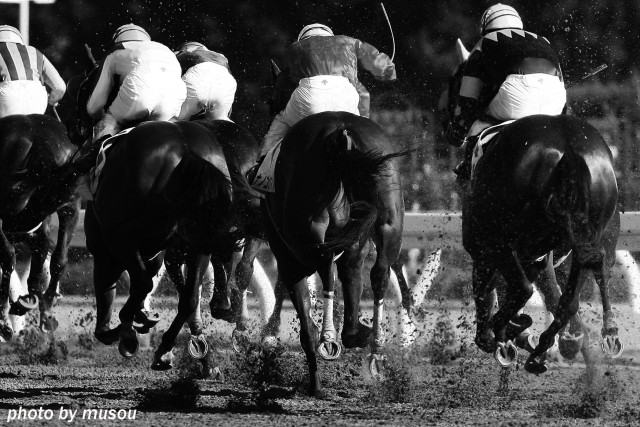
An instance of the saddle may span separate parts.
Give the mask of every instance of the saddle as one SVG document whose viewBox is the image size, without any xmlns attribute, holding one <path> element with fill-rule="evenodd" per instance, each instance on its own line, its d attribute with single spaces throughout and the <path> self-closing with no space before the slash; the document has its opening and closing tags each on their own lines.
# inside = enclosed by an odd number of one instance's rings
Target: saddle
<svg viewBox="0 0 640 427">
<path fill-rule="evenodd" d="M 93 201 L 94 197 L 97 192 L 100 176 L 106 162 L 106 152 L 120 139 L 119 137 L 128 133 L 133 129 L 133 127 L 123 130 L 115 135 L 107 137 L 101 140 L 95 142 L 101 144 L 94 164 L 89 170 L 84 181 L 81 184 L 78 189 L 80 196 L 87 201 Z"/>
<path fill-rule="evenodd" d="M 484 153 L 489 144 L 493 139 L 500 131 L 505 126 L 514 122 L 516 120 L 509 120 L 504 122 L 494 125 L 488 127 L 482 130 L 478 136 L 478 141 L 473 151 L 471 163 L 471 176 L 474 177 L 474 172 L 478 162 Z"/>
</svg>

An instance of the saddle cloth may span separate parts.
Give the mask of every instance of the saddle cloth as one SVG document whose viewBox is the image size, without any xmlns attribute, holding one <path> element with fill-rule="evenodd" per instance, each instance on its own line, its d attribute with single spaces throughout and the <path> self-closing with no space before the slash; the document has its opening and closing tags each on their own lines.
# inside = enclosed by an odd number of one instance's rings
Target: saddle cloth
<svg viewBox="0 0 640 427">
<path fill-rule="evenodd" d="M 502 127 L 514 122 L 516 120 L 510 120 L 488 127 L 482 130 L 478 136 L 478 141 L 474 149 L 472 157 L 471 168 L 471 174 L 473 178 L 475 169 L 478 162 L 482 156 L 484 152 L 484 148 L 498 133 Z"/>
<path fill-rule="evenodd" d="M 268 151 L 259 167 L 252 185 L 252 187 L 258 191 L 265 193 L 270 193 L 275 192 L 274 173 L 277 160 L 280 151 L 281 141 Z"/>
<path fill-rule="evenodd" d="M 97 191 L 100 175 L 106 162 L 106 154 L 108 150 L 113 144 L 115 142 L 115 138 L 128 133 L 133 129 L 133 127 L 121 131 L 115 135 L 109 137 L 103 140 L 96 159 L 96 164 L 89 172 L 83 183 L 79 186 L 78 190 L 82 198 L 87 201 L 93 201 Z"/>
</svg>

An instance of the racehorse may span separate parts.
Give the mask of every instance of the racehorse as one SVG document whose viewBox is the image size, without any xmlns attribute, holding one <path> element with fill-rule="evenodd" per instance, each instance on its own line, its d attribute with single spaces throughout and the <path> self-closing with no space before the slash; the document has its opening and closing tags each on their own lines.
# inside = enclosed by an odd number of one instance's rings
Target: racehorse
<svg viewBox="0 0 640 427">
<path fill-rule="evenodd" d="M 162 364 L 170 367 L 173 347 L 178 333 L 187 319 L 194 314 L 199 304 L 199 286 L 212 254 L 231 253 L 238 244 L 237 238 L 230 231 L 233 219 L 231 179 L 222 148 L 216 138 L 201 124 L 189 122 L 145 122 L 123 135 L 119 136 L 107 154 L 94 199 L 87 207 L 85 222 L 88 249 L 94 256 L 94 282 L 97 307 L 96 338 L 107 345 L 119 340 L 119 351 L 125 358 L 134 356 L 139 346 L 134 320 L 146 331 L 158 321 L 143 311 L 143 301 L 152 288 L 152 278 L 161 267 L 164 250 L 170 247 L 184 251 L 187 269 L 186 281 L 179 291 L 178 313 L 163 338 L 154 358 L 154 365 Z M 120 312 L 120 326 L 110 329 L 111 308 L 115 294 L 115 282 L 125 269 L 130 275 L 129 297 Z M 200 324 L 191 324 L 192 335 L 198 341 L 204 341 Z"/>
<path fill-rule="evenodd" d="M 247 321 L 243 308 L 247 289 L 254 271 L 254 262 L 264 238 L 259 194 L 251 188 L 246 179 L 246 173 L 254 165 L 257 158 L 259 146 L 254 137 L 245 129 L 230 121 L 222 120 L 211 121 L 197 120 L 196 122 L 208 129 L 217 139 L 221 146 L 227 161 L 233 189 L 234 208 L 236 221 L 233 225 L 237 238 L 243 240 L 243 250 L 242 255 L 235 265 L 231 265 L 228 254 L 222 254 L 220 259 L 213 257 L 212 262 L 215 279 L 214 293 L 210 303 L 210 309 L 213 318 L 225 320 L 237 324 L 231 337 L 235 348 L 244 348 L 248 340 Z M 165 259 L 167 271 L 174 283 L 181 283 L 183 279 L 180 267 L 184 261 L 177 251 L 167 252 Z M 227 284 L 232 282 L 236 284 L 227 289 Z M 235 278 L 228 277 L 235 270 Z"/>
<path fill-rule="evenodd" d="M 359 325 L 358 316 L 366 244 L 371 238 L 376 246 L 377 258 L 370 272 L 374 298 L 372 363 L 378 363 L 384 342 L 382 327 L 383 300 L 389 279 L 390 267 L 397 259 L 401 248 L 404 208 L 397 158 L 406 153 L 393 151 L 392 143 L 378 125 L 368 119 L 342 112 L 323 112 L 305 118 L 292 127 L 283 140 L 275 171 L 275 192 L 267 194 L 262 203 L 268 240 L 277 261 L 279 278 L 288 291 L 301 323 L 300 340 L 307 359 L 310 378 L 309 390 L 311 395 L 322 396 L 323 390 L 317 370 L 316 349 L 318 345 L 317 330 L 309 314 L 309 296 L 306 277 L 318 272 L 322 281 L 325 300 L 323 329 L 319 345 L 336 343 L 336 332 L 331 317 L 335 279 L 333 269 L 334 258 L 340 254 L 337 264 L 338 274 L 344 288 L 345 314 L 342 342 L 347 348 L 367 346 L 371 329 Z"/>
<path fill-rule="evenodd" d="M 603 306 L 603 348 L 607 354 L 616 355 L 623 349 L 617 337 L 617 328 L 607 295 L 608 277 L 603 236 L 616 210 L 617 188 L 611 152 L 599 133 L 584 120 L 566 115 L 555 116 L 535 115 L 522 118 L 505 126 L 484 150 L 463 197 L 463 244 L 473 261 L 473 289 L 476 306 L 477 328 L 475 342 L 483 351 L 492 352 L 504 367 L 516 361 L 518 351 L 511 341 L 519 332 L 519 328 L 508 328 L 509 322 L 514 320 L 532 294 L 532 283 L 546 266 L 550 252 L 571 250 L 572 258 L 569 277 L 560 297 L 548 305 L 549 310 L 555 309 L 553 322 L 540 337 L 539 342 L 526 361 L 525 368 L 530 373 L 544 373 L 547 369 L 545 362 L 546 352 L 553 345 L 555 335 L 578 313 L 580 291 L 588 279 L 588 273 L 592 272 L 601 291 Z M 458 40 L 459 65 L 449 81 L 449 86 L 440 101 L 441 107 L 446 107 L 451 121 L 457 100 L 464 66 L 468 53 Z M 491 315 L 496 273 L 500 273 L 507 283 L 504 300 L 495 314 Z M 617 236 L 615 224 L 612 233 Z"/>
<path fill-rule="evenodd" d="M 9 281 L 16 264 L 15 243 L 26 242 L 31 253 L 31 266 L 28 281 L 28 293 L 11 302 L 10 314 L 22 315 L 40 305 L 40 325 L 44 332 L 57 328 L 57 322 L 51 311 L 56 299 L 59 281 L 66 267 L 68 248 L 79 217 L 79 201 L 74 192 L 80 179 L 70 159 L 76 150 L 67 137 L 65 127 L 56 119 L 40 114 L 8 116 L 0 119 L 0 265 L 2 271 L 2 281 L 0 285 L 0 307 L 4 307 L 9 297 Z M 59 228 L 57 242 L 51 260 L 51 279 L 45 293 L 45 280 L 43 268 L 50 244 L 51 228 L 50 217 L 55 211 L 59 216 Z M 0 320 L 0 342 L 9 341 L 14 333 L 6 316 Z"/>
</svg>

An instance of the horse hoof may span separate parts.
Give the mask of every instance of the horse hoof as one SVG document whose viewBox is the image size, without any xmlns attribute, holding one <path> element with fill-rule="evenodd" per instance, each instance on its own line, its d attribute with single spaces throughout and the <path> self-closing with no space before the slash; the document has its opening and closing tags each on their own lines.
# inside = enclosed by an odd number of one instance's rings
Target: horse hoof
<svg viewBox="0 0 640 427">
<path fill-rule="evenodd" d="M 323 359 L 329 361 L 338 359 L 340 356 L 342 351 L 342 347 L 339 343 L 335 341 L 324 341 L 320 342 L 318 346 L 317 351 Z"/>
<path fill-rule="evenodd" d="M 236 353 L 244 353 L 248 349 L 250 340 L 247 331 L 241 331 L 235 328 L 232 333 L 231 341 L 232 347 Z"/>
<path fill-rule="evenodd" d="M 373 321 L 371 318 L 367 318 L 362 315 L 359 317 L 359 321 L 360 325 L 365 327 L 366 328 L 372 329 L 373 327 Z"/>
<path fill-rule="evenodd" d="M 40 325 L 42 332 L 47 333 L 52 333 L 56 330 L 58 329 L 59 323 L 55 316 L 51 315 L 45 315 Z"/>
<path fill-rule="evenodd" d="M 6 323 L 0 323 L 0 343 L 5 343 L 11 341 L 12 337 L 13 337 L 14 331 L 10 324 Z"/>
<path fill-rule="evenodd" d="M 139 348 L 139 343 L 137 333 L 133 327 L 128 328 L 121 328 L 119 335 L 119 344 L 118 348 L 121 355 L 125 358 L 130 358 L 134 356 L 138 352 Z"/>
<path fill-rule="evenodd" d="M 559 338 L 558 347 L 560 355 L 564 358 L 568 360 L 573 360 L 577 355 L 580 351 L 583 345 L 584 335 L 581 331 L 575 334 L 576 335 L 566 332 Z"/>
<path fill-rule="evenodd" d="M 22 295 L 13 303 L 11 305 L 9 312 L 9 314 L 19 316 L 25 315 L 28 312 L 38 307 L 39 301 L 38 297 L 35 295 L 30 293 L 27 295 Z"/>
<path fill-rule="evenodd" d="M 191 335 L 188 345 L 188 351 L 191 357 L 195 359 L 201 359 L 205 357 L 208 353 L 209 347 L 208 343 L 203 333 L 198 335 Z"/>
<path fill-rule="evenodd" d="M 489 328 L 485 328 L 483 329 L 478 329 L 474 340 L 475 344 L 483 351 L 487 353 L 490 353 L 495 351 L 497 345 L 493 331 Z"/>
<path fill-rule="evenodd" d="M 152 370 L 161 371 L 169 370 L 173 368 L 173 364 L 174 356 L 171 350 L 167 352 L 160 354 L 157 351 L 154 355 L 153 361 L 151 367 Z"/>
<path fill-rule="evenodd" d="M 369 370 L 372 376 L 375 380 L 380 381 L 384 380 L 384 372 L 386 360 L 385 356 L 381 354 L 372 354 L 370 355 Z"/>
<path fill-rule="evenodd" d="M 104 331 L 95 331 L 94 334 L 95 338 L 100 342 L 106 345 L 111 345 L 120 340 L 120 325 L 115 328 Z"/>
<path fill-rule="evenodd" d="M 548 369 L 547 365 L 543 362 L 538 362 L 534 360 L 527 360 L 525 363 L 524 367 L 527 372 L 538 375 L 545 373 Z"/>
<path fill-rule="evenodd" d="M 601 345 L 602 350 L 606 357 L 611 359 L 620 357 L 624 350 L 624 345 L 617 336 L 606 335 Z"/>
<path fill-rule="evenodd" d="M 351 335 L 345 335 L 343 330 L 342 338 L 342 342 L 345 348 L 362 348 L 367 347 L 370 343 L 371 337 L 373 334 L 373 329 L 369 326 L 366 325 L 362 318 L 356 333 Z"/>
<path fill-rule="evenodd" d="M 152 313 L 147 310 L 140 310 L 135 314 L 134 319 L 134 328 L 137 332 L 141 334 L 145 334 L 149 332 L 151 328 L 152 328 L 160 321 L 160 317 L 158 313 Z"/>
<path fill-rule="evenodd" d="M 497 347 L 494 353 L 494 357 L 499 364 L 503 367 L 509 367 L 513 365 L 517 360 L 518 352 L 517 348 L 510 339 L 505 343 L 497 343 Z"/>
<path fill-rule="evenodd" d="M 517 347 L 526 351 L 532 353 L 537 346 L 538 345 L 538 341 L 537 337 L 533 334 L 526 333 L 522 333 L 516 338 L 515 343 Z"/>
<path fill-rule="evenodd" d="M 532 326 L 533 322 L 532 318 L 528 315 L 524 313 L 517 315 L 508 322 L 505 331 L 507 340 L 513 340 L 517 337 L 527 329 Z"/>
</svg>

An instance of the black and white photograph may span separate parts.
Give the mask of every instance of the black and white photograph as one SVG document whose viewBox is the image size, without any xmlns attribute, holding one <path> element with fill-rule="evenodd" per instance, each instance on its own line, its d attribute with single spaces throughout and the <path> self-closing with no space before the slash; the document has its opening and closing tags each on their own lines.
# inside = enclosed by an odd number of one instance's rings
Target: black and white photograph
<svg viewBox="0 0 640 427">
<path fill-rule="evenodd" d="M 633 426 L 640 422 L 640 0 L 0 0 L 0 425 L 31 426 Z"/>
</svg>

